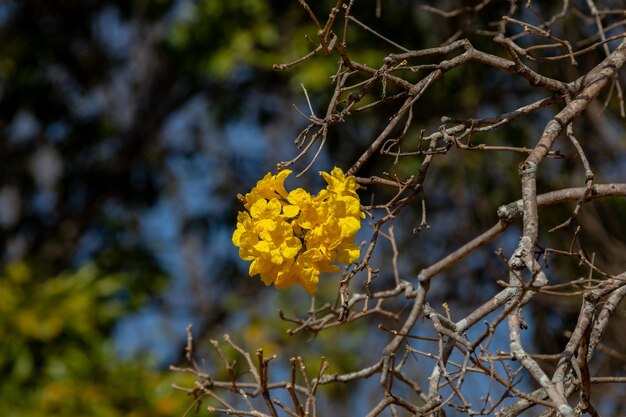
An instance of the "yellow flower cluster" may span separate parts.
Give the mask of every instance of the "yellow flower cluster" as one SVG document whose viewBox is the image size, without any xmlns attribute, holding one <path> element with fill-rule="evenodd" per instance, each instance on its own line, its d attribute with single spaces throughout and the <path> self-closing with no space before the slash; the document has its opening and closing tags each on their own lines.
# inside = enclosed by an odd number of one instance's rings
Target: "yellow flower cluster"
<svg viewBox="0 0 626 417">
<path fill-rule="evenodd" d="M 285 288 L 297 283 L 303 286 L 312 296 L 316 293 L 320 272 L 341 271 L 337 263 L 349 265 L 360 257 L 360 249 L 354 245 L 355 235 L 361 226 L 361 219 L 366 217 L 360 209 L 360 201 L 356 191 L 359 187 L 353 176 L 345 176 L 341 169 L 336 167 L 329 173 L 321 173 L 328 185 L 315 196 L 300 187 L 288 193 L 283 183 L 292 171 L 284 170 L 275 175 L 268 173 L 243 199 L 246 211 L 238 212 L 237 227 L 232 236 L 232 242 L 239 250 L 239 255 L 243 260 L 252 261 L 249 270 L 250 277 L 258 274 L 266 285 L 274 284 L 278 288 Z"/>
</svg>

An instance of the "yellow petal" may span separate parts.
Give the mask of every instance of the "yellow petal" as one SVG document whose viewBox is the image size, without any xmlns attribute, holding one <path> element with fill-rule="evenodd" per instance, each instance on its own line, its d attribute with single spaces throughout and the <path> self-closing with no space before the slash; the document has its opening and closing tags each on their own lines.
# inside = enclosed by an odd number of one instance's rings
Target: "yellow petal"
<svg viewBox="0 0 626 417">
<path fill-rule="evenodd" d="M 260 241 L 254 245 L 254 249 L 260 252 L 265 252 L 269 253 L 270 249 L 270 246 L 268 242 L 264 241 Z"/>
<path fill-rule="evenodd" d="M 295 217 L 297 216 L 300 211 L 300 208 L 296 205 L 285 205 L 282 210 L 284 215 L 290 218 Z"/>
<path fill-rule="evenodd" d="M 274 283 L 276 288 L 281 289 L 287 288 L 297 282 L 297 276 L 295 273 L 292 263 L 289 263 L 283 268 L 278 272 L 277 277 Z"/>
<path fill-rule="evenodd" d="M 360 221 L 352 217 L 339 218 L 339 222 L 341 227 L 341 234 L 342 238 L 347 238 L 352 236 L 357 233 L 361 226 Z"/>
<path fill-rule="evenodd" d="M 352 244 L 348 246 L 344 247 L 338 249 L 337 261 L 342 264 L 348 265 L 356 261 L 360 256 L 360 249 Z"/>
<path fill-rule="evenodd" d="M 233 233 L 232 238 L 233 239 L 231 239 L 234 246 L 239 247 L 240 247 L 240 242 L 243 231 L 239 229 L 236 229 Z"/>
<path fill-rule="evenodd" d="M 267 200 L 263 198 L 258 200 L 250 207 L 250 213 L 253 219 L 256 218 L 264 218 L 263 214 L 265 213 L 265 210 L 267 206 Z"/>
<path fill-rule="evenodd" d="M 262 281 L 263 281 L 266 286 L 270 286 L 275 280 L 276 279 L 275 274 L 276 273 L 270 272 L 259 275 Z"/>
<path fill-rule="evenodd" d="M 288 259 L 294 259 L 297 254 L 300 250 L 302 246 L 302 242 L 297 237 L 291 237 L 284 242 L 281 246 L 281 252 L 284 257 Z"/>
<path fill-rule="evenodd" d="M 281 211 L 282 206 L 280 202 L 277 198 L 272 198 L 268 203 L 266 207 L 267 212 L 267 216 L 278 217 Z"/>
<path fill-rule="evenodd" d="M 301 188 L 297 188 L 289 193 L 287 199 L 291 204 L 301 206 L 308 203 L 311 199 L 311 195 L 305 190 Z"/>
<path fill-rule="evenodd" d="M 273 264 L 278 265 L 282 264 L 283 260 L 283 256 L 281 255 L 280 251 L 275 249 L 275 250 L 270 251 L 270 255 L 271 257 L 270 259 Z"/>
</svg>

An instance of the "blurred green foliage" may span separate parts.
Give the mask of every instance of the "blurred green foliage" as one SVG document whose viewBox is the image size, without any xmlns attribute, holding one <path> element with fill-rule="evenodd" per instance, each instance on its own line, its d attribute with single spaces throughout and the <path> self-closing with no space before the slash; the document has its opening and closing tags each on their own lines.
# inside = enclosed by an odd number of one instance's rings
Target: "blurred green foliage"
<svg viewBox="0 0 626 417">
<path fill-rule="evenodd" d="M 111 327 L 119 317 L 128 312 L 129 306 L 124 297 L 125 277 L 121 274 L 104 275 L 93 265 L 89 264 L 77 270 L 46 278 L 23 261 L 8 264 L 0 276 L 0 332 L 4 335 L 0 340 L 0 414 L 10 417 L 31 416 L 141 416 L 181 416 L 190 402 L 182 395 L 172 392 L 171 383 L 190 383 L 184 375 L 150 369 L 149 359 L 122 360 L 117 357 L 110 336 Z"/>
</svg>

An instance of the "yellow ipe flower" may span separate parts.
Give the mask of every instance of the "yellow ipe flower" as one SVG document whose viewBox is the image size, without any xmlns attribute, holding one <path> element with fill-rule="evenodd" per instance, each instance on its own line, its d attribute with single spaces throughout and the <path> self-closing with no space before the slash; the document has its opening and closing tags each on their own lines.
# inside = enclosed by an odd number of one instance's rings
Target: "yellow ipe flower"
<svg viewBox="0 0 626 417">
<path fill-rule="evenodd" d="M 278 288 L 285 288 L 297 283 L 303 286 L 312 296 L 316 293 L 320 272 L 340 271 L 339 263 L 347 265 L 356 261 L 360 255 L 360 250 L 354 243 L 356 234 L 361 226 L 361 219 L 366 217 L 360 209 L 360 201 L 356 190 L 360 187 L 353 176 L 345 176 L 341 169 L 336 167 L 329 173 L 321 172 L 328 186 L 313 196 L 301 187 L 288 192 L 283 183 L 292 171 L 284 170 L 276 175 L 269 173 L 243 198 L 245 210 L 238 213 L 237 227 L 232 236 L 232 242 L 239 250 L 239 255 L 243 260 L 252 261 L 249 268 L 250 277 L 258 274 L 266 285 L 274 284 Z"/>
</svg>

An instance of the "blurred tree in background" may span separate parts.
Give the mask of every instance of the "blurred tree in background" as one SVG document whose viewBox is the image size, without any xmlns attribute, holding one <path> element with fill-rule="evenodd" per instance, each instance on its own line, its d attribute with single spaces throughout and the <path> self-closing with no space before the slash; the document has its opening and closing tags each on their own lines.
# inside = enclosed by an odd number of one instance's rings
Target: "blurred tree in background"
<svg viewBox="0 0 626 417">
<path fill-rule="evenodd" d="M 3 254 L 0 278 L 0 327 L 6 335 L 0 343 L 0 410 L 6 415 L 182 415 L 192 400 L 170 392 L 171 383 L 190 385 L 187 376 L 165 371 L 167 365 L 184 361 L 185 326 L 192 322 L 200 349 L 209 350 L 212 338 L 237 328 L 240 343 L 274 354 L 288 342 L 287 352 L 307 352 L 304 359 L 315 362 L 322 356 L 332 359 L 335 372 L 349 372 L 385 341 L 367 336 L 363 326 L 328 331 L 315 336 L 286 336 L 290 326 L 275 314 L 277 306 L 290 315 L 304 312 L 311 299 L 297 288 L 279 294 L 246 277 L 246 268 L 229 242 L 238 207 L 234 194 L 247 191 L 263 174 L 298 153 L 292 142 L 307 122 L 292 106 L 309 113 L 303 85 L 313 111 L 323 115 L 332 94 L 331 77 L 337 72 L 338 55 L 315 57 L 288 71 L 272 71 L 272 65 L 297 59 L 312 50 L 317 35 L 308 15 L 296 0 L 183 0 L 83 1 L 6 0 L 0 3 L 0 239 Z M 421 247 L 417 262 L 401 261 L 400 271 L 412 275 L 491 225 L 495 206 L 519 198 L 518 173 L 501 174 L 520 157 L 509 153 L 485 165 L 486 154 L 465 155 L 458 152 L 434 163 L 431 175 L 441 180 L 428 196 L 429 224 L 439 232 L 433 245 L 409 232 L 420 223 L 421 207 L 406 209 L 395 234 L 399 244 Z M 523 83 L 476 64 L 450 71 L 415 107 L 416 124 L 405 135 L 418 136 L 420 130 L 437 131 L 443 114 L 450 117 L 490 117 L 500 108 L 515 109 L 537 95 Z M 356 2 L 352 13 L 363 23 L 397 43 L 415 50 L 435 46 L 448 39 L 469 36 L 502 16 L 502 8 L 488 7 L 477 14 L 473 1 L 439 1 L 437 7 L 464 10 L 448 19 L 420 8 L 422 2 L 399 0 L 392 2 Z M 394 111 L 390 108 L 375 112 L 364 112 L 329 130 L 330 139 L 310 171 L 352 165 Z M 591 223 L 581 232 L 589 250 L 608 241 L 614 253 L 601 252 L 597 259 L 617 271 L 625 269 L 623 203 L 609 201 L 585 206 L 580 218 Z M 599 139 L 587 151 L 592 165 L 602 164 L 597 181 L 617 181 L 626 175 L 624 156 L 611 150 L 616 137 L 623 137 L 624 121 L 594 102 L 591 117 L 579 126 Z M 469 312 L 482 293 L 497 286 L 477 263 L 468 262 L 433 287 L 433 298 Z M 555 309 L 547 299 L 544 308 L 535 308 L 538 345 L 556 343 L 540 336 L 544 332 L 558 333 L 576 320 L 578 307 L 574 302 Z M 351 59 L 378 68 L 389 51 L 388 42 L 364 29 L 350 31 Z M 511 123 L 486 138 L 532 148 L 546 115 L 530 116 L 531 123 Z M 580 162 L 566 146 L 563 158 L 539 179 L 539 188 L 550 190 L 573 184 L 569 171 Z M 393 154 L 366 163 L 357 174 L 364 178 L 388 170 Z M 332 386 L 328 397 L 346 409 L 363 411 L 341 386 Z M 539 62 L 538 71 L 557 78 L 576 79 L 570 67 Z M 419 170 L 419 161 L 403 158 L 389 173 L 403 178 Z M 502 49 L 487 37 L 471 36 L 475 48 L 501 55 Z M 335 1 L 310 2 L 312 13 L 324 20 Z M 336 291 L 335 279 L 320 284 L 320 299 L 331 299 Z M 600 52 L 579 57 L 581 71 L 592 68 Z M 373 203 L 390 199 L 389 189 L 373 187 Z M 375 257 L 390 260 L 392 246 L 382 243 Z M 543 11 L 547 17 L 558 13 L 562 4 L 550 1 Z M 551 212 L 548 223 L 558 224 L 570 211 Z M 302 179 L 308 186 L 319 187 L 319 179 L 313 172 Z M 579 25 L 567 24 L 563 38 L 582 30 Z M 302 171 L 312 159 L 309 154 L 295 166 Z M 448 284 L 462 275 L 466 286 Z M 365 95 L 359 105 L 375 101 L 371 95 Z M 406 77 L 416 82 L 418 73 Z M 380 274 L 390 280 L 390 270 Z"/>
<path fill-rule="evenodd" d="M 235 213 L 233 190 L 246 188 L 275 164 L 275 155 L 290 155 L 285 143 L 300 122 L 283 112 L 300 82 L 319 87 L 326 84 L 328 64 L 314 64 L 291 80 L 271 70 L 271 65 L 307 49 L 300 6 L 295 2 L 258 0 L 218 1 L 74 1 L 60 2 L 8 0 L 0 3 L 0 244 L 2 248 L 2 328 L 6 334 L 0 355 L 0 401 L 5 415 L 180 415 L 189 405 L 185 398 L 171 397 L 170 383 L 181 378 L 162 371 L 182 354 L 187 322 L 207 331 L 227 319 L 250 324 L 248 336 L 253 343 L 270 339 L 248 315 L 232 315 L 263 286 L 233 278 L 240 265 L 229 241 Z M 243 296 L 228 291 L 235 286 L 242 288 Z"/>
<path fill-rule="evenodd" d="M 83 415 L 106 416 L 167 416 L 179 414 L 187 407 L 185 399 L 171 396 L 171 383 L 183 382 L 184 378 L 165 375 L 149 369 L 155 365 L 148 358 L 123 361 L 116 357 L 113 342 L 110 337 L 111 327 L 123 314 L 128 313 L 129 304 L 123 295 L 129 276 L 102 274 L 95 266 L 88 264 L 71 273 L 54 276 L 40 275 L 26 263 L 14 262 L 9 265 L 0 279 L 0 329 L 5 336 L 0 343 L 0 371 L 4 377 L 0 389 L 0 412 L 7 416 L 76 416 Z"/>
<path fill-rule="evenodd" d="M 265 167 L 263 136 L 251 137 L 280 111 L 273 102 L 280 93 L 272 89 L 278 78 L 271 73 L 269 47 L 276 43 L 279 21 L 296 25 L 278 17 L 295 7 L 286 4 L 278 8 L 265 1 L 72 1 L 55 3 L 19 0 L 0 3 L 0 219 L 2 256 L 2 328 L 5 334 L 0 355 L 0 402 L 4 415 L 179 415 L 189 406 L 184 397 L 171 397 L 171 382 L 181 379 L 161 371 L 183 351 L 185 325 L 191 321 L 208 327 L 225 318 L 231 305 L 216 302 L 231 285 L 232 255 L 224 248 L 230 236 L 232 190 L 241 183 L 249 184 Z M 233 151 L 246 144 L 253 153 Z M 264 98 L 264 91 L 272 91 L 273 97 Z"/>
</svg>

